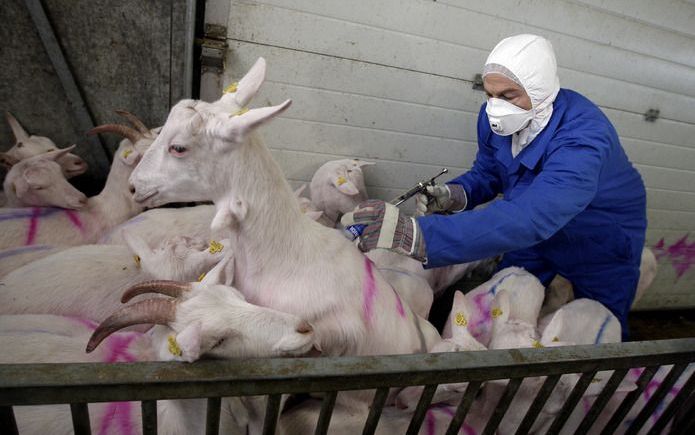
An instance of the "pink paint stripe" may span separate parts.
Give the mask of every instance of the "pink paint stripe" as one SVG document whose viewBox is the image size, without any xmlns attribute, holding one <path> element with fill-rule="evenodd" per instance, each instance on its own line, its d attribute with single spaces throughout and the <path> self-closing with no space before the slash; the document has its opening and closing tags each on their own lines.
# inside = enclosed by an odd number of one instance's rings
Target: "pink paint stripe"
<svg viewBox="0 0 695 435">
<path fill-rule="evenodd" d="M 78 213 L 72 210 L 65 210 L 65 213 L 73 225 L 79 229 L 81 233 L 84 233 L 84 228 L 83 224 L 80 219 Z"/>
<path fill-rule="evenodd" d="M 431 410 L 428 410 L 426 414 L 426 420 L 425 422 L 427 435 L 434 435 L 435 433 L 436 426 L 436 422 L 433 414 Z"/>
<path fill-rule="evenodd" d="M 406 314 L 401 299 L 399 295 L 393 287 L 391 287 L 393 292 L 396 299 L 396 305 L 397 311 L 401 318 L 406 318 Z"/>
<path fill-rule="evenodd" d="M 365 276 L 363 284 L 363 313 L 365 322 L 369 325 L 371 322 L 373 311 L 373 306 L 376 295 L 376 287 L 373 272 L 373 266 L 371 260 L 365 257 Z"/>
<path fill-rule="evenodd" d="M 132 403 L 128 402 L 111 402 L 107 406 L 100 424 L 99 435 L 105 435 L 117 432 L 110 432 L 109 430 L 114 422 L 122 435 L 130 435 L 135 433 L 132 426 Z"/>
<path fill-rule="evenodd" d="M 451 407 L 447 405 L 435 405 L 430 409 L 435 409 L 445 413 L 448 416 L 453 419 L 455 414 Z M 462 429 L 465 435 L 478 435 L 476 430 L 464 421 L 462 427 L 459 431 L 459 434 Z"/>
<path fill-rule="evenodd" d="M 36 235 L 38 229 L 39 217 L 41 213 L 41 209 L 37 207 L 33 207 L 31 215 L 25 245 L 31 245 L 34 243 Z"/>
<path fill-rule="evenodd" d="M 133 355 L 129 353 L 129 347 L 134 340 L 139 335 L 134 333 L 126 335 L 122 334 L 109 336 L 109 352 L 105 362 L 109 363 L 118 362 L 133 362 L 137 360 Z"/>
</svg>

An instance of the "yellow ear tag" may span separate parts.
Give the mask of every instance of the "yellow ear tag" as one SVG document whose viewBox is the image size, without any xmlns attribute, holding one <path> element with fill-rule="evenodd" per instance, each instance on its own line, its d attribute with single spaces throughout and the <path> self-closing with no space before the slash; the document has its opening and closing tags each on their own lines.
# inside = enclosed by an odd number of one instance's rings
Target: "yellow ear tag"
<svg viewBox="0 0 695 435">
<path fill-rule="evenodd" d="M 457 326 L 466 327 L 468 322 L 467 321 L 464 314 L 460 312 L 457 312 L 455 316 L 455 323 Z"/>
<path fill-rule="evenodd" d="M 234 82 L 230 84 L 223 90 L 223 92 L 224 94 L 237 92 L 238 86 L 238 82 Z"/>
<path fill-rule="evenodd" d="M 134 255 L 134 260 L 137 267 L 140 268 L 141 264 L 141 260 L 139 256 L 138 255 Z"/>
<path fill-rule="evenodd" d="M 239 116 L 244 114 L 248 112 L 249 110 L 249 108 L 245 107 L 231 114 L 230 117 Z"/>
<path fill-rule="evenodd" d="M 221 252 L 223 250 L 224 246 L 220 243 L 214 240 L 211 240 L 209 244 L 209 253 L 213 254 Z"/>
<path fill-rule="evenodd" d="M 205 278 L 206 274 L 204 271 L 198 278 L 197 281 L 199 282 L 203 282 L 201 281 Z"/>
<path fill-rule="evenodd" d="M 491 310 L 491 314 L 493 318 L 497 318 L 501 316 L 503 313 L 501 309 L 497 307 L 496 307 Z"/>
<path fill-rule="evenodd" d="M 558 342 L 560 341 L 558 337 L 556 335 L 554 338 L 553 336 L 552 342 Z"/>
<path fill-rule="evenodd" d="M 544 348 L 543 344 L 538 341 L 539 340 L 534 340 L 532 346 L 535 348 Z"/>
<path fill-rule="evenodd" d="M 347 181 L 345 177 L 341 176 L 337 178 L 336 182 L 338 186 L 340 186 L 346 183 Z"/>
<path fill-rule="evenodd" d="M 122 156 L 124 159 L 128 157 L 133 151 L 133 150 L 129 148 L 123 151 Z"/>
<path fill-rule="evenodd" d="M 176 339 L 174 335 L 170 335 L 169 337 L 168 335 L 168 349 L 171 354 L 175 356 L 180 356 L 182 355 L 182 351 L 178 344 L 177 345 Z"/>
</svg>

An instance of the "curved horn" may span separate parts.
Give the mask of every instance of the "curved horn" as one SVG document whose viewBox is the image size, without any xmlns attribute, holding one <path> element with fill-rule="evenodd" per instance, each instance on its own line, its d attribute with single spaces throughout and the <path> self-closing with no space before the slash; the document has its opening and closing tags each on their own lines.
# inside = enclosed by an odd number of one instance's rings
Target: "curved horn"
<svg viewBox="0 0 695 435">
<path fill-rule="evenodd" d="M 110 335 L 126 327 L 141 324 L 156 324 L 165 325 L 174 320 L 176 311 L 176 302 L 165 299 L 147 299 L 122 308 L 116 311 L 99 325 L 93 333 L 87 345 L 85 352 L 90 353 L 105 339 Z"/>
<path fill-rule="evenodd" d="M 185 292 L 191 289 L 190 283 L 181 282 L 169 280 L 153 280 L 143 282 L 130 287 L 123 294 L 121 300 L 122 303 L 126 303 L 136 296 L 148 293 L 155 293 L 162 294 L 173 297 L 178 297 Z"/>
<path fill-rule="evenodd" d="M 138 117 L 131 113 L 127 111 L 123 110 L 114 110 L 117 114 L 125 118 L 141 133 L 145 135 L 149 134 L 150 131 L 145 125 Z"/>
<path fill-rule="evenodd" d="M 133 144 L 144 137 L 141 133 L 132 128 L 123 125 L 115 124 L 105 124 L 93 128 L 87 132 L 87 135 L 94 135 L 100 133 L 114 133 L 122 136 L 130 140 Z"/>
</svg>

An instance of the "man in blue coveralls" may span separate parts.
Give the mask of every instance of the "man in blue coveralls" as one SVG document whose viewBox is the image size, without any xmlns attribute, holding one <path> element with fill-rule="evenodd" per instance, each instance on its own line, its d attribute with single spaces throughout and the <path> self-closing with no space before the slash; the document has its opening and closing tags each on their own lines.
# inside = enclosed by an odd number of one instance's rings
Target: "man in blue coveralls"
<svg viewBox="0 0 695 435">
<path fill-rule="evenodd" d="M 575 91 L 560 89 L 555 57 L 551 44 L 541 36 L 523 34 L 504 39 L 493 49 L 484 66 L 483 79 L 488 99 L 479 112 L 477 127 L 478 153 L 471 170 L 446 184 L 428 188 L 429 200 L 423 195 L 417 198 L 417 207 L 424 211 L 443 213 L 411 218 L 392 205 L 376 200 L 367 201 L 343 217 L 342 225 L 364 225 L 359 246 L 364 252 L 376 248 L 386 248 L 421 260 L 427 268 L 461 263 L 504 254 L 500 267 L 519 266 L 534 274 L 546 286 L 557 273 L 573 283 L 575 298 L 590 298 L 601 302 L 617 316 L 622 325 L 624 339 L 627 335 L 627 314 L 633 301 L 639 277 L 639 267 L 646 229 L 646 193 L 641 177 L 626 156 L 613 126 L 596 105 Z M 504 197 L 479 210 L 473 208 L 496 198 L 501 193 Z"/>
</svg>

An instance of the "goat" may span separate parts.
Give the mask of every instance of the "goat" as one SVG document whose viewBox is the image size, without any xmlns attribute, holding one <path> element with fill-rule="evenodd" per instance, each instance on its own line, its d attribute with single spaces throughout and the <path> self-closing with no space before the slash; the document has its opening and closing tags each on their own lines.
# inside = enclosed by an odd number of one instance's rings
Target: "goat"
<svg viewBox="0 0 695 435">
<path fill-rule="evenodd" d="M 145 300 L 117 310 L 99 326 L 90 320 L 49 315 L 26 315 L 0 316 L 0 342 L 6 351 L 0 358 L 0 363 L 85 362 L 107 362 L 111 363 L 162 360 L 196 360 L 203 357 L 229 358 L 273 356 L 301 356 L 312 352 L 314 339 L 311 325 L 295 316 L 248 304 L 232 287 L 159 281 L 137 285 L 124 292 L 124 298 L 150 291 L 166 293 L 179 292 L 176 301 L 163 298 Z M 205 425 L 205 399 L 173 401 L 158 400 L 158 425 L 161 433 L 178 434 L 199 433 Z M 68 408 L 63 406 L 15 407 L 16 419 L 21 433 L 40 434 L 72 433 L 72 426 Z M 139 407 L 136 402 L 90 403 L 91 427 L 98 428 L 99 433 L 119 433 L 123 430 L 140 431 Z M 220 430 L 225 433 L 244 433 L 244 409 L 235 403 L 236 399 L 224 399 Z M 147 334 L 135 332 L 115 332 L 126 324 L 134 324 L 140 321 L 163 324 Z M 83 349 L 87 340 L 90 353 L 85 354 Z"/>
<path fill-rule="evenodd" d="M 124 126 L 110 124 L 94 128 L 90 133 L 113 132 L 127 135 L 130 141 L 120 145 L 116 153 L 105 185 L 101 193 L 96 196 L 88 198 L 86 205 L 81 209 L 75 211 L 56 208 L 0 209 L 0 249 L 38 244 L 49 245 L 75 245 L 93 243 L 106 231 L 142 211 L 143 207 L 134 201 L 129 193 L 127 179 L 152 140 L 135 130 Z"/>
<path fill-rule="evenodd" d="M 66 181 L 60 165 L 55 161 L 68 154 L 74 146 L 55 151 L 51 151 L 25 159 L 12 166 L 7 175 L 3 184 L 3 189 L 6 196 L 5 207 L 59 207 L 69 209 L 81 209 L 86 203 L 87 197 Z"/>
<path fill-rule="evenodd" d="M 54 142 L 46 137 L 33 135 L 29 135 L 14 116 L 9 112 L 5 112 L 6 119 L 15 137 L 15 144 L 12 148 L 5 152 L 0 153 L 0 164 L 9 169 L 15 164 L 21 161 L 44 153 L 59 150 Z M 88 169 L 88 165 L 83 159 L 76 155 L 72 154 L 63 154 L 57 160 L 61 167 L 66 178 L 70 178 L 84 173 Z"/>
<path fill-rule="evenodd" d="M 210 270 L 223 257 L 224 252 L 211 253 L 203 241 L 184 237 L 170 238 L 154 250 L 145 242 L 130 235 L 131 247 L 122 246 L 84 245 L 63 250 L 25 265 L 9 273 L 0 280 L 2 287 L 0 314 L 58 314 L 85 317 L 101 321 L 118 305 L 119 291 L 138 282 L 150 279 L 172 279 L 194 281 Z M 228 243 L 223 241 L 223 246 L 228 249 Z"/>
</svg>

